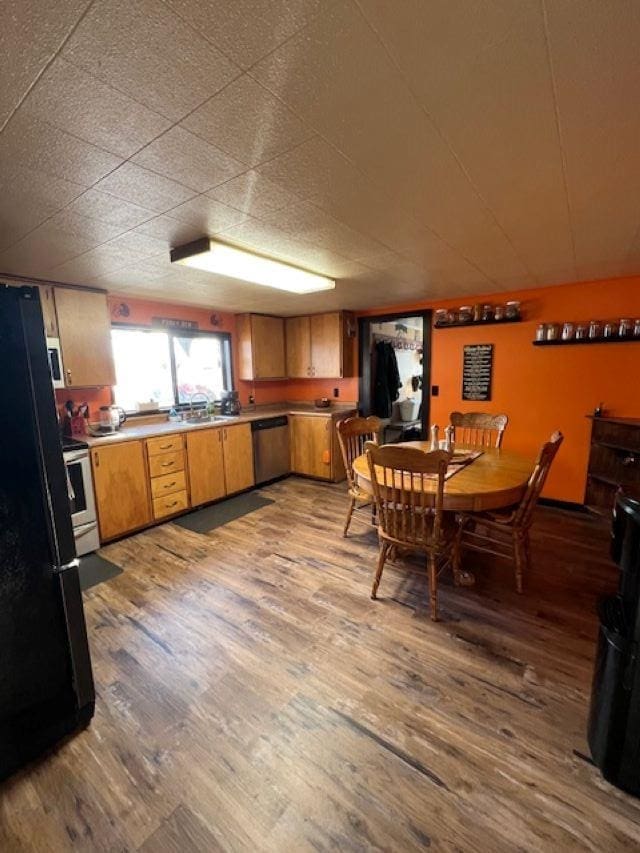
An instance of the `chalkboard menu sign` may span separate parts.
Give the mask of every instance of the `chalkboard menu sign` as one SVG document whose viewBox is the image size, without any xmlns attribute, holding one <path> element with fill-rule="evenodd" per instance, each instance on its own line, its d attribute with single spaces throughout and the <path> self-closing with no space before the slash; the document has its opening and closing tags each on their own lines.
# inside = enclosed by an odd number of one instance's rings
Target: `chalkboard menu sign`
<svg viewBox="0 0 640 853">
<path fill-rule="evenodd" d="M 463 366 L 462 399 L 470 401 L 491 401 L 491 393 L 493 358 L 493 344 L 464 345 L 463 356 Z"/>
</svg>

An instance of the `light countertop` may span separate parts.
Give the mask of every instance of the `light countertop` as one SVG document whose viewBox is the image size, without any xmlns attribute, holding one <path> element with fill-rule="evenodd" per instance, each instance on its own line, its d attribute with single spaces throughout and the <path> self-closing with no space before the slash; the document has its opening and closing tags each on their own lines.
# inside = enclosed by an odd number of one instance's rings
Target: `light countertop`
<svg viewBox="0 0 640 853">
<path fill-rule="evenodd" d="M 92 447 L 148 438 L 169 434 L 188 432 L 200 429 L 222 428 L 236 424 L 247 423 L 268 417 L 287 415 L 308 415 L 317 417 L 338 419 L 354 412 L 356 408 L 356 403 L 339 403 L 323 409 L 317 408 L 312 404 L 300 403 L 284 403 L 276 405 L 260 406 L 243 411 L 238 417 L 225 417 L 219 420 L 190 424 L 186 422 L 171 422 L 164 420 L 136 425 L 137 417 L 129 418 L 118 432 L 97 436 L 87 436 L 83 439 Z"/>
</svg>

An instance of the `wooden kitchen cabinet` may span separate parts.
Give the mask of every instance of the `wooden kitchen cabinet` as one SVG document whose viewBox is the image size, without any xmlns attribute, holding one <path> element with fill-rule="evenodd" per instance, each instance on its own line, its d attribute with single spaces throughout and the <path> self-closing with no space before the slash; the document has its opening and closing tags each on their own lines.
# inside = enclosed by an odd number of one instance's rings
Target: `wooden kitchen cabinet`
<svg viewBox="0 0 640 853">
<path fill-rule="evenodd" d="M 101 542 L 112 539 L 148 525 L 152 521 L 148 478 L 143 441 L 131 441 L 100 447 L 92 448 L 91 456 Z"/>
<path fill-rule="evenodd" d="M 111 327 L 107 304 L 106 294 L 67 288 L 55 288 L 55 307 L 65 375 L 65 385 L 69 388 L 77 388 L 115 385 L 115 374 L 111 343 Z"/>
<path fill-rule="evenodd" d="M 236 330 L 238 342 L 239 366 L 239 379 L 248 381 L 286 378 L 285 343 L 284 322 L 283 318 L 256 314 L 245 314 L 236 316 Z"/>
<path fill-rule="evenodd" d="M 310 415 L 292 415 L 289 420 L 290 424 L 291 470 L 295 473 L 329 480 L 332 479 L 331 462 L 331 433 L 332 419 L 328 417 L 321 417 Z"/>
<path fill-rule="evenodd" d="M 46 337 L 53 338 L 58 338 L 58 326 L 55 302 L 54 290 L 53 286 L 47 285 L 38 285 Z"/>
<path fill-rule="evenodd" d="M 187 434 L 187 453 L 191 499 L 192 506 L 198 506 L 224 497 L 226 493 L 223 448 L 223 428 L 199 429 Z"/>
<path fill-rule="evenodd" d="M 222 428 L 223 439 L 224 474 L 227 494 L 232 494 L 249 488 L 255 484 L 251 427 L 247 422 Z"/>
<path fill-rule="evenodd" d="M 332 312 L 323 314 L 288 318 L 285 323 L 286 335 L 287 373 L 290 378 L 340 378 L 351 375 L 353 371 L 353 347 L 351 330 L 354 322 L 352 315 L 342 312 Z"/>
</svg>

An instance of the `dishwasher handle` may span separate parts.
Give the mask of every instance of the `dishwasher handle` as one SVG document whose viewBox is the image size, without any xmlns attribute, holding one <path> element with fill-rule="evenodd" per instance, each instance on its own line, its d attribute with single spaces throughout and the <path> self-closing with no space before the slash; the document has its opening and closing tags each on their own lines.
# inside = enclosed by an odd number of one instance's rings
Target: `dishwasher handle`
<svg viewBox="0 0 640 853">
<path fill-rule="evenodd" d="M 278 416 L 260 419 L 251 422 L 251 431 L 253 432 L 286 426 L 288 425 L 288 419 L 286 415 Z"/>
</svg>

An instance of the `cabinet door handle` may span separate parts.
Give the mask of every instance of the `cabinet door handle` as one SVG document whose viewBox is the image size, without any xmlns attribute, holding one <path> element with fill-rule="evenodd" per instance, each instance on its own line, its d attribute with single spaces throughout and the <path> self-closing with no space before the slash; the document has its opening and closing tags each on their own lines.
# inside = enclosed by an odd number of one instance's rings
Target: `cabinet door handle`
<svg viewBox="0 0 640 853">
<path fill-rule="evenodd" d="M 171 443 L 169 444 L 160 446 L 160 449 L 163 450 L 168 450 L 172 449 L 174 445 Z"/>
<path fill-rule="evenodd" d="M 172 503 L 168 504 L 166 504 L 166 507 L 169 508 L 176 506 L 178 503 L 177 499 L 176 501 L 175 499 Z"/>
<path fill-rule="evenodd" d="M 173 460 L 163 463 L 161 463 L 161 467 L 169 467 L 175 464 L 175 460 Z"/>
<path fill-rule="evenodd" d="M 72 379 L 71 369 L 67 369 L 66 372 L 67 378 L 69 383 L 71 383 Z"/>
<path fill-rule="evenodd" d="M 173 483 L 163 485 L 163 488 L 168 489 L 173 487 L 176 485 L 176 481 L 171 482 Z"/>
<path fill-rule="evenodd" d="M 97 451 L 94 454 L 94 459 L 96 469 L 98 466 L 99 468 L 99 455 Z"/>
</svg>

